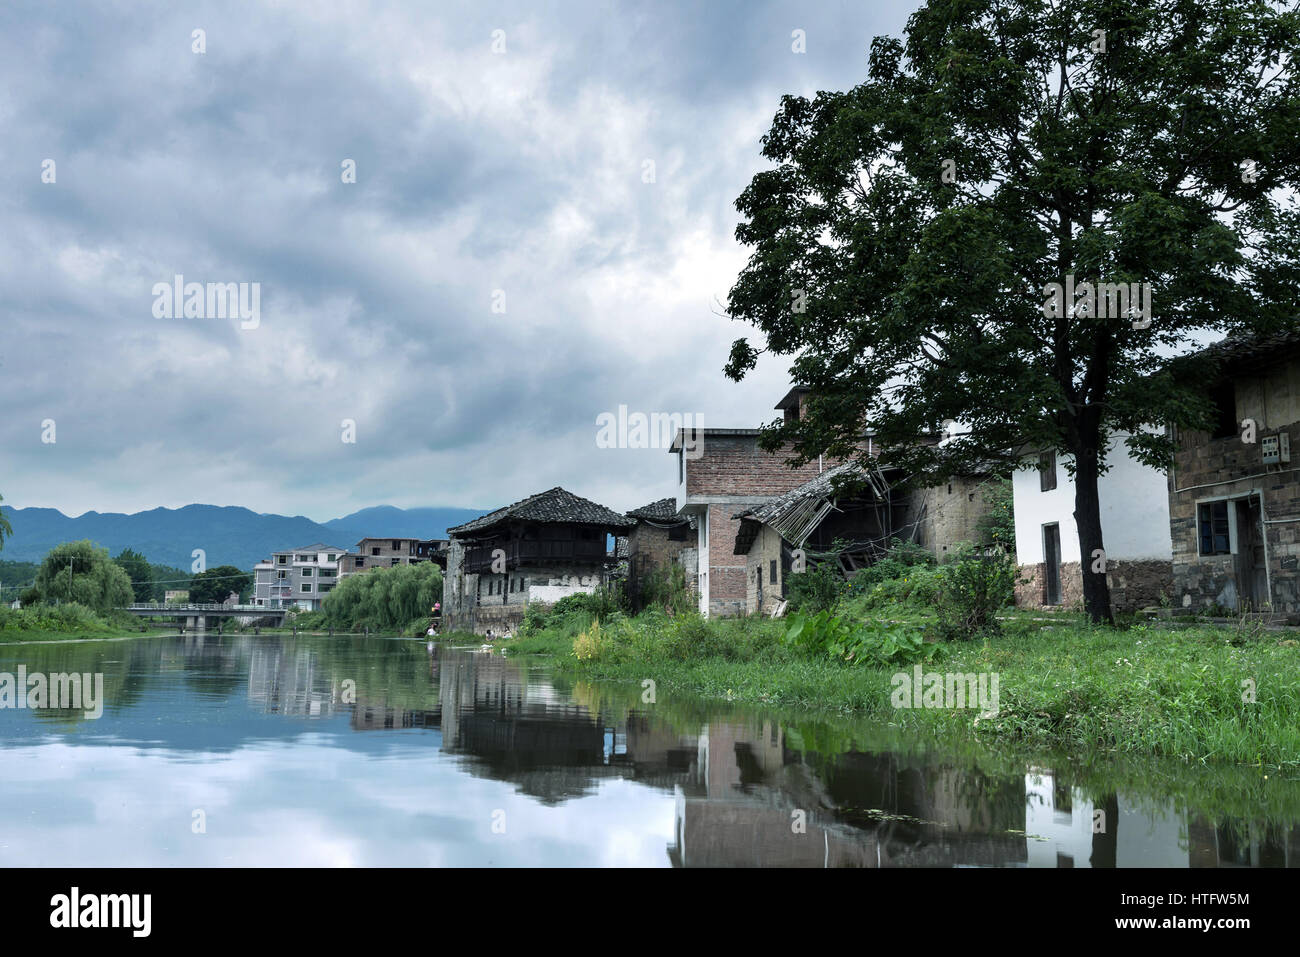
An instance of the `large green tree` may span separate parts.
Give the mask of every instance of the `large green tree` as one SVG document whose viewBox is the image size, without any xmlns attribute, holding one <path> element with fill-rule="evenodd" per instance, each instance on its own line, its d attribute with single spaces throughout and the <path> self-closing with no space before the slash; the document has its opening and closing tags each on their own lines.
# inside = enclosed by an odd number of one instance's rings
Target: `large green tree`
<svg viewBox="0 0 1300 957">
<path fill-rule="evenodd" d="M 193 577 L 189 585 L 189 601 L 193 603 L 222 603 L 232 591 L 241 594 L 252 584 L 252 575 L 234 566 L 222 565 L 200 572 Z"/>
<path fill-rule="evenodd" d="M 60 600 L 76 602 L 101 612 L 128 605 L 133 599 L 131 582 L 126 572 L 111 559 L 107 549 L 95 546 L 89 539 L 59 544 L 46 555 L 37 574 L 35 585 L 44 601 Z"/>
<path fill-rule="evenodd" d="M 1080 554 L 1105 558 L 1097 487 L 1122 434 L 1130 452 L 1157 467 L 1170 461 L 1174 440 L 1147 425 L 1208 426 L 1214 412 L 1200 382 L 1174 376 L 1163 359 L 1209 333 L 1254 334 L 1295 327 L 1300 305 L 1300 220 L 1294 191 L 1300 184 L 1300 111 L 1295 62 L 1300 15 L 1273 0 L 934 0 L 911 16 L 904 39 L 875 38 L 864 83 L 848 91 L 785 97 L 762 146 L 773 167 L 757 174 L 738 200 L 738 239 L 754 248 L 729 297 L 729 314 L 758 328 L 765 342 L 736 341 L 726 371 L 741 379 L 764 351 L 791 356 L 794 378 L 813 389 L 807 416 L 764 430 L 768 449 L 791 443 L 796 462 L 828 454 L 855 455 L 864 429 L 921 481 L 938 481 L 1000 460 L 1010 469 L 1026 451 L 1056 450 L 1074 474 Z M 1072 283 L 1149 283 L 1151 314 L 1126 314 L 1118 299 L 1050 303 L 1054 288 Z M 1111 617 L 1104 565 L 1082 562 L 1085 606 L 1094 621 Z M 965 425 L 970 434 L 939 445 L 916 442 L 918 435 L 937 434 L 948 419 Z"/>
<path fill-rule="evenodd" d="M 112 560 L 126 572 L 131 582 L 135 602 L 147 602 L 151 599 L 153 590 L 153 575 L 151 567 L 144 555 L 129 548 L 123 550 Z"/>
</svg>

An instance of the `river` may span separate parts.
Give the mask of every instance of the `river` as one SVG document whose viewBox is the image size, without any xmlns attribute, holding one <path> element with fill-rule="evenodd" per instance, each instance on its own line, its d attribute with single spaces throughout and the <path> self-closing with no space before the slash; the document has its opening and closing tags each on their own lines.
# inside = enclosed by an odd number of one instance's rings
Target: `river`
<svg viewBox="0 0 1300 957">
<path fill-rule="evenodd" d="M 1249 769 L 1192 767 L 1173 761 L 957 752 L 898 740 L 892 731 L 842 717 L 783 712 L 661 692 L 648 704 L 640 686 L 575 681 L 539 662 L 387 638 L 193 634 L 114 641 L 0 645 L 0 674 L 103 674 L 102 715 L 69 708 L 0 708 L 0 866 L 736 866 L 877 867 L 1300 866 L 1300 783 Z"/>
</svg>

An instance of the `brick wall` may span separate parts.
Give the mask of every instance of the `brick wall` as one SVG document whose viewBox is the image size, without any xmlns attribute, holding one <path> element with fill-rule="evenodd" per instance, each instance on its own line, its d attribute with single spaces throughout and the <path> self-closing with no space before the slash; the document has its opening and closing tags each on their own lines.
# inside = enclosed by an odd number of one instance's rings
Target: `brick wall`
<svg viewBox="0 0 1300 957">
<path fill-rule="evenodd" d="M 793 469 L 784 462 L 789 452 L 767 453 L 759 449 L 755 435 L 717 436 L 706 434 L 703 441 L 700 458 L 687 462 L 686 492 L 688 499 L 693 496 L 718 496 L 753 497 L 776 496 L 821 474 L 816 460 L 798 469 Z"/>
</svg>

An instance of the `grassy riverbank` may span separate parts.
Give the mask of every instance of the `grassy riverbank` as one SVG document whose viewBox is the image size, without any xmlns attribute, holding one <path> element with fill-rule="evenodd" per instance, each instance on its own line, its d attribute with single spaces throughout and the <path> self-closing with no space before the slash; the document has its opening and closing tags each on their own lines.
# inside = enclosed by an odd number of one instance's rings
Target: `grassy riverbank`
<svg viewBox="0 0 1300 957">
<path fill-rule="evenodd" d="M 885 724 L 913 736 L 940 741 L 961 740 L 1059 750 L 1077 754 L 1142 754 L 1300 771 L 1300 650 L 1293 634 L 1232 628 L 1139 625 L 1125 629 L 1092 626 L 1069 614 L 1046 622 L 1019 615 L 1003 625 L 1001 633 L 972 641 L 926 642 L 924 671 L 998 675 L 997 716 L 982 718 L 978 708 L 895 708 L 893 675 L 913 672 L 913 661 L 852 663 L 807 651 L 782 639 L 790 623 L 751 619 L 706 621 L 692 615 L 669 618 L 655 612 L 628 619 L 615 614 L 593 628 L 593 618 L 572 611 L 543 621 L 506 645 L 508 655 L 548 655 L 560 671 L 582 678 L 635 682 L 653 680 L 659 701 L 677 691 L 738 701 L 829 711 Z M 915 618 L 914 608 L 897 618 Z"/>
<path fill-rule="evenodd" d="M 22 609 L 0 608 L 0 644 L 22 642 L 136 637 L 144 634 L 149 630 L 140 620 L 124 612 L 99 613 L 76 603 L 66 603 L 56 606 L 39 605 Z"/>
</svg>

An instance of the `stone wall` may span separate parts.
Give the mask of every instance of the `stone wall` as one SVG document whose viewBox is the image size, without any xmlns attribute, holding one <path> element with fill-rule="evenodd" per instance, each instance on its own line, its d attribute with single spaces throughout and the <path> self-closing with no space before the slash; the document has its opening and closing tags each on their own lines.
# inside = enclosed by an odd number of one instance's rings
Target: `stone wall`
<svg viewBox="0 0 1300 957">
<path fill-rule="evenodd" d="M 1133 612 L 1149 606 L 1160 606 L 1162 599 L 1169 600 L 1174 588 L 1172 563 L 1158 560 L 1112 560 L 1107 562 L 1107 578 L 1113 614 Z M 1083 588 L 1080 562 L 1068 562 L 1061 565 L 1061 604 L 1053 606 L 1044 603 L 1046 565 L 1042 563 L 1020 566 L 1020 578 L 1029 580 L 1016 585 L 1016 607 L 1040 609 L 1060 608 L 1073 609 L 1083 606 Z"/>
<path fill-rule="evenodd" d="M 1257 494 L 1262 504 L 1263 538 L 1271 611 L 1300 619 L 1300 422 L 1276 426 L 1260 417 L 1258 439 L 1284 431 L 1289 435 L 1293 457 L 1290 464 L 1263 466 L 1261 440 L 1249 445 L 1236 436 L 1212 440 L 1205 432 L 1183 432 L 1171 479 L 1170 524 L 1173 547 L 1174 607 L 1200 611 L 1217 604 L 1233 609 L 1243 583 L 1238 581 L 1239 553 L 1207 557 L 1200 554 L 1197 511 L 1199 502 L 1228 499 L 1235 525 L 1235 501 Z M 1238 529 L 1237 542 L 1244 532 Z"/>
<path fill-rule="evenodd" d="M 954 477 L 951 481 L 939 486 L 916 490 L 911 496 L 908 523 L 916 522 L 920 543 L 940 561 L 955 549 L 960 543 L 977 541 L 980 533 L 979 523 L 990 507 L 986 499 L 987 481 L 980 477 Z"/>
</svg>

